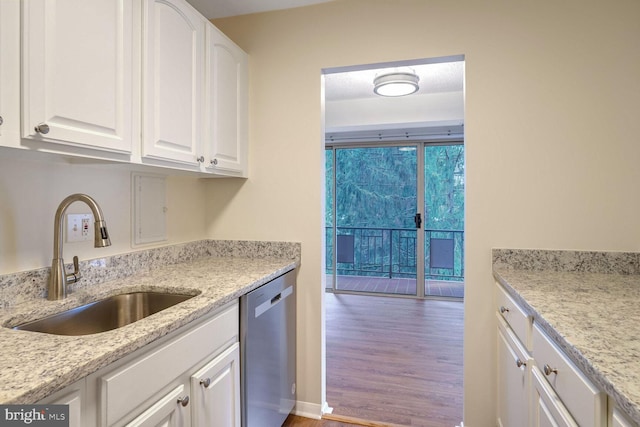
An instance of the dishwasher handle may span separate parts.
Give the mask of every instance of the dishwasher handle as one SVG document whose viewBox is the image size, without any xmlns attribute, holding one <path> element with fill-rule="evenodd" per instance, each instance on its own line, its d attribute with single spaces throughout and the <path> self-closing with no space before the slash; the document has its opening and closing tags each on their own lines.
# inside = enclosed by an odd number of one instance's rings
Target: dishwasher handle
<svg viewBox="0 0 640 427">
<path fill-rule="evenodd" d="M 293 286 L 289 286 L 269 300 L 265 301 L 256 307 L 255 310 L 254 317 L 257 318 L 261 315 L 277 305 L 282 302 L 288 297 L 293 294 Z"/>
</svg>

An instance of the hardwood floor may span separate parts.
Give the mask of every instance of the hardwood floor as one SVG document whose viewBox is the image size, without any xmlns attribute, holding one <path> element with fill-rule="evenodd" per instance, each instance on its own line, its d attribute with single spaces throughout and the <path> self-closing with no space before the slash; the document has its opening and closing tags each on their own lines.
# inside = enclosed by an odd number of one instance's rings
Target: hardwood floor
<svg viewBox="0 0 640 427">
<path fill-rule="evenodd" d="M 459 302 L 337 294 L 327 293 L 326 298 L 326 323 L 327 403 L 334 409 L 332 414 L 396 425 L 422 427 L 453 427 L 462 421 L 463 304 Z M 332 424 L 318 424 L 326 427 Z"/>
<path fill-rule="evenodd" d="M 371 427 L 385 427 L 385 425 L 376 423 L 363 423 L 355 424 L 349 423 L 345 421 L 341 421 L 333 419 L 327 419 L 317 420 L 290 415 L 286 420 L 282 427 L 358 427 L 363 425 Z"/>
</svg>

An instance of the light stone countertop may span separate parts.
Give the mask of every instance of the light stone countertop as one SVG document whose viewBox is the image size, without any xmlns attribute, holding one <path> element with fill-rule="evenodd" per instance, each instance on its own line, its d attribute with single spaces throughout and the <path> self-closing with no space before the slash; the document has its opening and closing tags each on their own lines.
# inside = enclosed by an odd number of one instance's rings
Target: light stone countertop
<svg viewBox="0 0 640 427">
<path fill-rule="evenodd" d="M 563 271 L 516 269 L 503 265 L 496 265 L 494 253 L 494 276 L 534 319 L 541 327 L 585 374 L 611 397 L 624 412 L 637 423 L 640 422 L 640 274 L 610 274 L 580 271 Z"/>
<path fill-rule="evenodd" d="M 257 287 L 295 268 L 299 262 L 288 258 L 223 257 L 207 257 L 186 262 L 162 266 L 90 287 L 77 290 L 62 301 L 51 301 L 41 298 L 34 298 L 0 309 L 0 325 L 12 326 L 39 318 L 112 295 L 128 291 L 151 290 L 199 294 L 193 298 L 134 323 L 112 331 L 84 336 L 60 336 L 8 329 L 0 326 L 0 404 L 21 404 L 34 403 L 52 393 L 86 376 L 155 340 L 220 307 Z"/>
</svg>

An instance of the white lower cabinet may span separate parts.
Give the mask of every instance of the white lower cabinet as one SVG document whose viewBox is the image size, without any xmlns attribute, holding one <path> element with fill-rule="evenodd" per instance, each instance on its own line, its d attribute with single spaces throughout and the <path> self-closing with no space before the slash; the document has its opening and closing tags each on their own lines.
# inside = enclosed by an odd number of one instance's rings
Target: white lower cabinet
<svg viewBox="0 0 640 427">
<path fill-rule="evenodd" d="M 530 357 L 506 322 L 498 314 L 498 347 L 497 370 L 497 385 L 498 393 L 497 406 L 499 427 L 520 426 L 528 426 L 529 413 L 530 367 Z"/>
<path fill-rule="evenodd" d="M 614 419 L 614 415 L 607 416 L 607 395 L 588 379 L 584 374 L 553 341 L 532 318 L 522 306 L 513 299 L 501 285 L 497 284 L 496 300 L 497 316 L 497 426 L 502 427 L 528 426 L 537 427 L 553 426 L 558 427 L 606 427 Z"/>
<path fill-rule="evenodd" d="M 239 369 L 240 361 L 239 344 L 236 343 L 193 375 L 191 379 L 191 400 L 192 426 L 222 427 L 240 427 L 241 423 L 239 398 L 240 394 L 240 380 Z"/>
<path fill-rule="evenodd" d="M 531 412 L 532 420 L 532 426 L 537 427 L 579 427 L 560 399 L 550 386 L 539 369 L 534 366 L 531 371 L 532 377 L 532 387 L 533 385 Z"/>
<path fill-rule="evenodd" d="M 529 426 L 530 386 L 530 371 L 532 363 L 530 349 L 532 318 L 509 296 L 501 285 L 496 284 L 496 315 L 498 328 L 497 333 L 497 423 L 498 427 Z"/>
<path fill-rule="evenodd" d="M 185 389 L 184 385 L 180 385 L 154 404 L 131 422 L 126 424 L 126 427 L 180 427 L 189 425 L 189 412 L 187 408 L 189 399 L 185 397 Z M 186 402 L 186 405 L 182 404 Z"/>
<path fill-rule="evenodd" d="M 609 400 L 609 427 L 638 427 L 638 425 L 632 421 L 616 406 L 612 399 Z"/>
<path fill-rule="evenodd" d="M 562 402 L 562 404 L 575 420 L 575 424 L 585 427 L 599 427 L 607 425 L 607 396 L 586 377 L 564 353 L 542 330 L 539 325 L 534 325 L 533 332 L 533 345 L 536 367 L 533 371 L 541 381 L 545 381 L 557 396 L 557 400 Z"/>
<path fill-rule="evenodd" d="M 240 427 L 239 305 L 237 301 L 176 331 L 36 403 L 70 404 L 70 427 L 172 427 L 209 426 Z"/>
<path fill-rule="evenodd" d="M 69 427 L 81 427 L 88 424 L 83 421 L 83 415 L 85 415 L 83 408 L 85 404 L 85 380 L 83 379 L 74 383 L 38 402 L 38 404 L 61 404 L 69 406 Z"/>
</svg>

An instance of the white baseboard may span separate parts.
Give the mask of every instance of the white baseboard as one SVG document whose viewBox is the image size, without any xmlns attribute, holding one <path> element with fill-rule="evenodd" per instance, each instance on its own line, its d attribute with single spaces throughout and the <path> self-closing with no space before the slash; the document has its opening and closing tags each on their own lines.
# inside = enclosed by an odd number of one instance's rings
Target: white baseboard
<svg viewBox="0 0 640 427">
<path fill-rule="evenodd" d="M 330 408 L 326 402 L 321 405 L 313 403 L 305 402 L 301 401 L 297 401 L 294 412 L 295 415 L 307 418 L 316 419 L 321 419 L 322 415 L 326 413 L 331 413 L 334 408 Z"/>
</svg>

